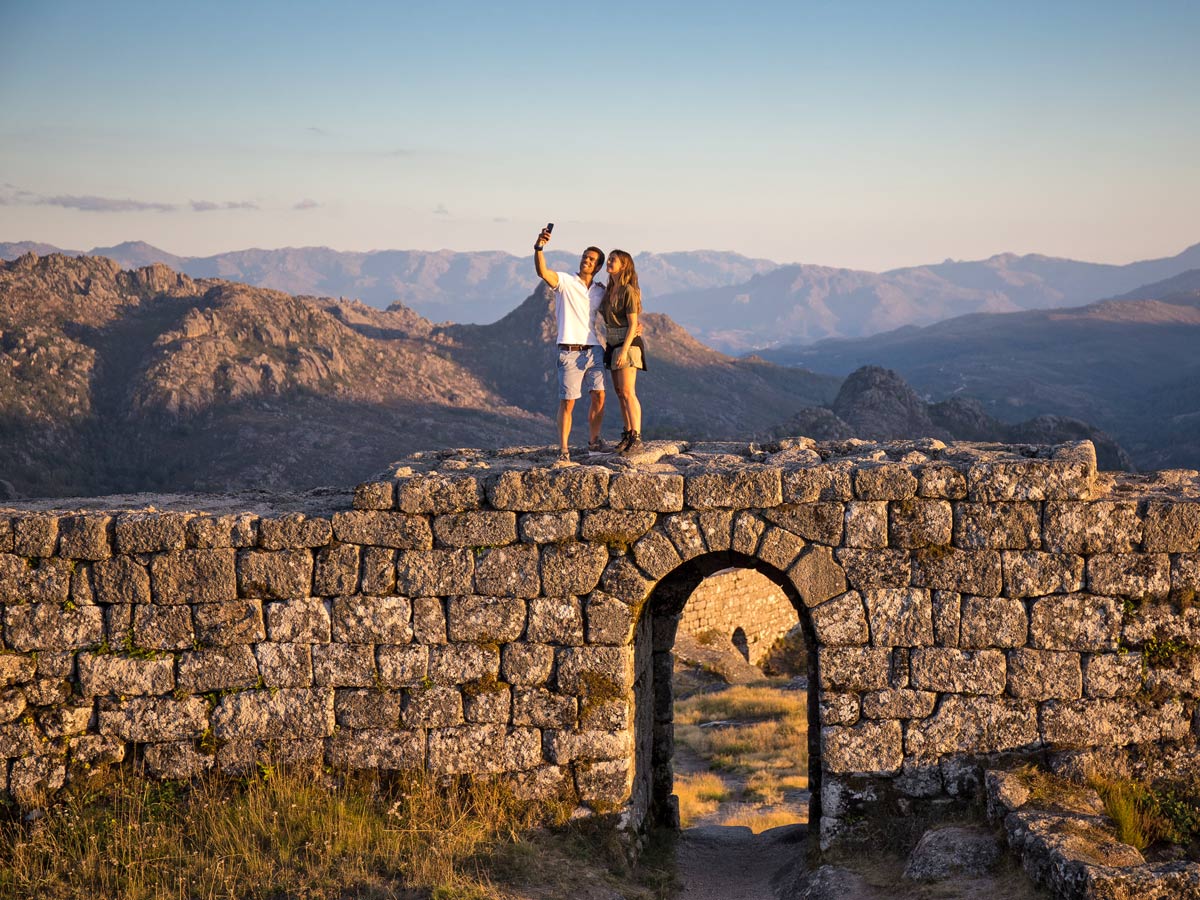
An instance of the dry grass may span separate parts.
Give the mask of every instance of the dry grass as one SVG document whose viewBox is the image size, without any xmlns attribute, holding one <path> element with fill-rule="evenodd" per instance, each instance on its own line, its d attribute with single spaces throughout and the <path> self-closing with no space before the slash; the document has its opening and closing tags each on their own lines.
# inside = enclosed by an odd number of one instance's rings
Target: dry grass
<svg viewBox="0 0 1200 900">
<path fill-rule="evenodd" d="M 807 822 L 806 813 L 791 809 L 764 809 L 747 806 L 738 806 L 720 818 L 719 823 L 724 826 L 747 826 L 756 834 L 781 826 Z"/>
<path fill-rule="evenodd" d="M 564 818 L 567 810 L 519 802 L 498 782 L 451 780 L 439 784 L 425 777 L 333 777 L 316 770 L 267 769 L 265 775 L 240 782 L 210 776 L 189 787 L 145 780 L 120 769 L 98 783 L 76 790 L 31 827 L 19 821 L 0 822 L 0 896 L 8 898 L 78 898 L 137 900 L 235 898 L 406 897 L 410 889 L 425 889 L 444 899 L 496 897 L 482 860 L 498 845 L 511 842 L 537 822 Z"/>
<path fill-rule="evenodd" d="M 682 827 L 690 827 L 698 820 L 717 811 L 721 803 L 728 799 L 730 791 L 720 776 L 712 772 L 706 771 L 690 775 L 681 775 L 675 778 L 674 791 L 678 799 L 680 818 Z"/>
<path fill-rule="evenodd" d="M 733 686 L 721 691 L 694 695 L 675 704 L 676 723 L 688 725 L 731 719 L 790 719 L 798 716 L 803 723 L 807 719 L 807 694 L 803 691 L 787 690 L 772 686 L 757 684 Z"/>
</svg>

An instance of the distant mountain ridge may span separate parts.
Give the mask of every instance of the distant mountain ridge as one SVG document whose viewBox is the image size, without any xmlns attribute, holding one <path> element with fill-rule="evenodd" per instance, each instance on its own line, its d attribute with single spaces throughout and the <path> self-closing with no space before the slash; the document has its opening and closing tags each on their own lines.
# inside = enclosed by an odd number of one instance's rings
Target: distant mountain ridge
<svg viewBox="0 0 1200 900">
<path fill-rule="evenodd" d="M 823 339 L 864 337 L 911 325 L 921 326 L 968 313 L 996 313 L 1083 305 L 1200 268 L 1200 243 L 1172 257 L 1116 265 L 1089 263 L 1038 255 L 997 254 L 985 260 L 945 262 L 878 273 L 808 264 L 784 265 L 727 252 L 711 251 L 635 255 L 647 311 L 664 312 L 704 344 L 732 354 L 789 344 L 810 344 Z M 381 309 L 398 302 L 437 322 L 486 323 L 498 321 L 521 302 L 537 284 L 530 258 L 496 251 L 474 252 L 386 250 L 348 253 L 323 247 L 242 250 L 205 257 L 179 257 L 141 241 L 88 251 L 113 258 L 128 269 L 161 262 L 194 278 L 223 278 L 294 294 L 354 298 Z M 11 259 L 29 251 L 44 255 L 52 250 L 47 244 L 0 244 L 0 258 Z M 551 267 L 574 272 L 577 248 L 572 252 L 552 251 L 548 256 Z"/>
</svg>

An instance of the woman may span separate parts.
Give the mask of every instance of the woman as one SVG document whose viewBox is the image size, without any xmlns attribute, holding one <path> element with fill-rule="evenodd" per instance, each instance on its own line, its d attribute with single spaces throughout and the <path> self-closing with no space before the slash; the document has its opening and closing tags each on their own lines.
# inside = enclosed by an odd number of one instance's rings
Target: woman
<svg viewBox="0 0 1200 900">
<path fill-rule="evenodd" d="M 623 456 L 628 456 L 642 449 L 641 430 L 641 408 L 635 392 L 636 372 L 646 369 L 644 347 L 638 328 L 641 311 L 641 294 L 632 256 L 621 250 L 613 250 L 609 255 L 606 268 L 609 278 L 600 310 L 606 329 L 605 366 L 611 371 L 615 391 L 619 401 L 624 422 L 622 439 L 615 449 Z"/>
</svg>

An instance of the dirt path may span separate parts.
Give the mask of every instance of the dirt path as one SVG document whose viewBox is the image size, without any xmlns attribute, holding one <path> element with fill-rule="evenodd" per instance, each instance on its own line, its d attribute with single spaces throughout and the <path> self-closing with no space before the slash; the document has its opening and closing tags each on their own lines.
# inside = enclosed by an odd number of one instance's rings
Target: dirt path
<svg viewBox="0 0 1200 900">
<path fill-rule="evenodd" d="M 680 886 L 679 900 L 776 900 L 770 880 L 781 869 L 790 865 L 804 853 L 807 826 L 802 824 L 779 827 L 756 836 L 746 827 L 701 826 L 681 831 L 676 851 L 676 860 Z"/>
</svg>

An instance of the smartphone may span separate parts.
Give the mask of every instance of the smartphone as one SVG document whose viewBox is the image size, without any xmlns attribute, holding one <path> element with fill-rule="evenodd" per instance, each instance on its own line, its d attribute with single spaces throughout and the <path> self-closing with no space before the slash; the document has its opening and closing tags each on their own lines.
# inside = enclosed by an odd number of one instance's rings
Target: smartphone
<svg viewBox="0 0 1200 900">
<path fill-rule="evenodd" d="M 552 232 L 555 224 L 551 222 L 547 224 L 544 230 L 547 232 Z M 544 248 L 545 243 L 539 240 L 536 245 L 536 249 L 540 250 Z"/>
</svg>

